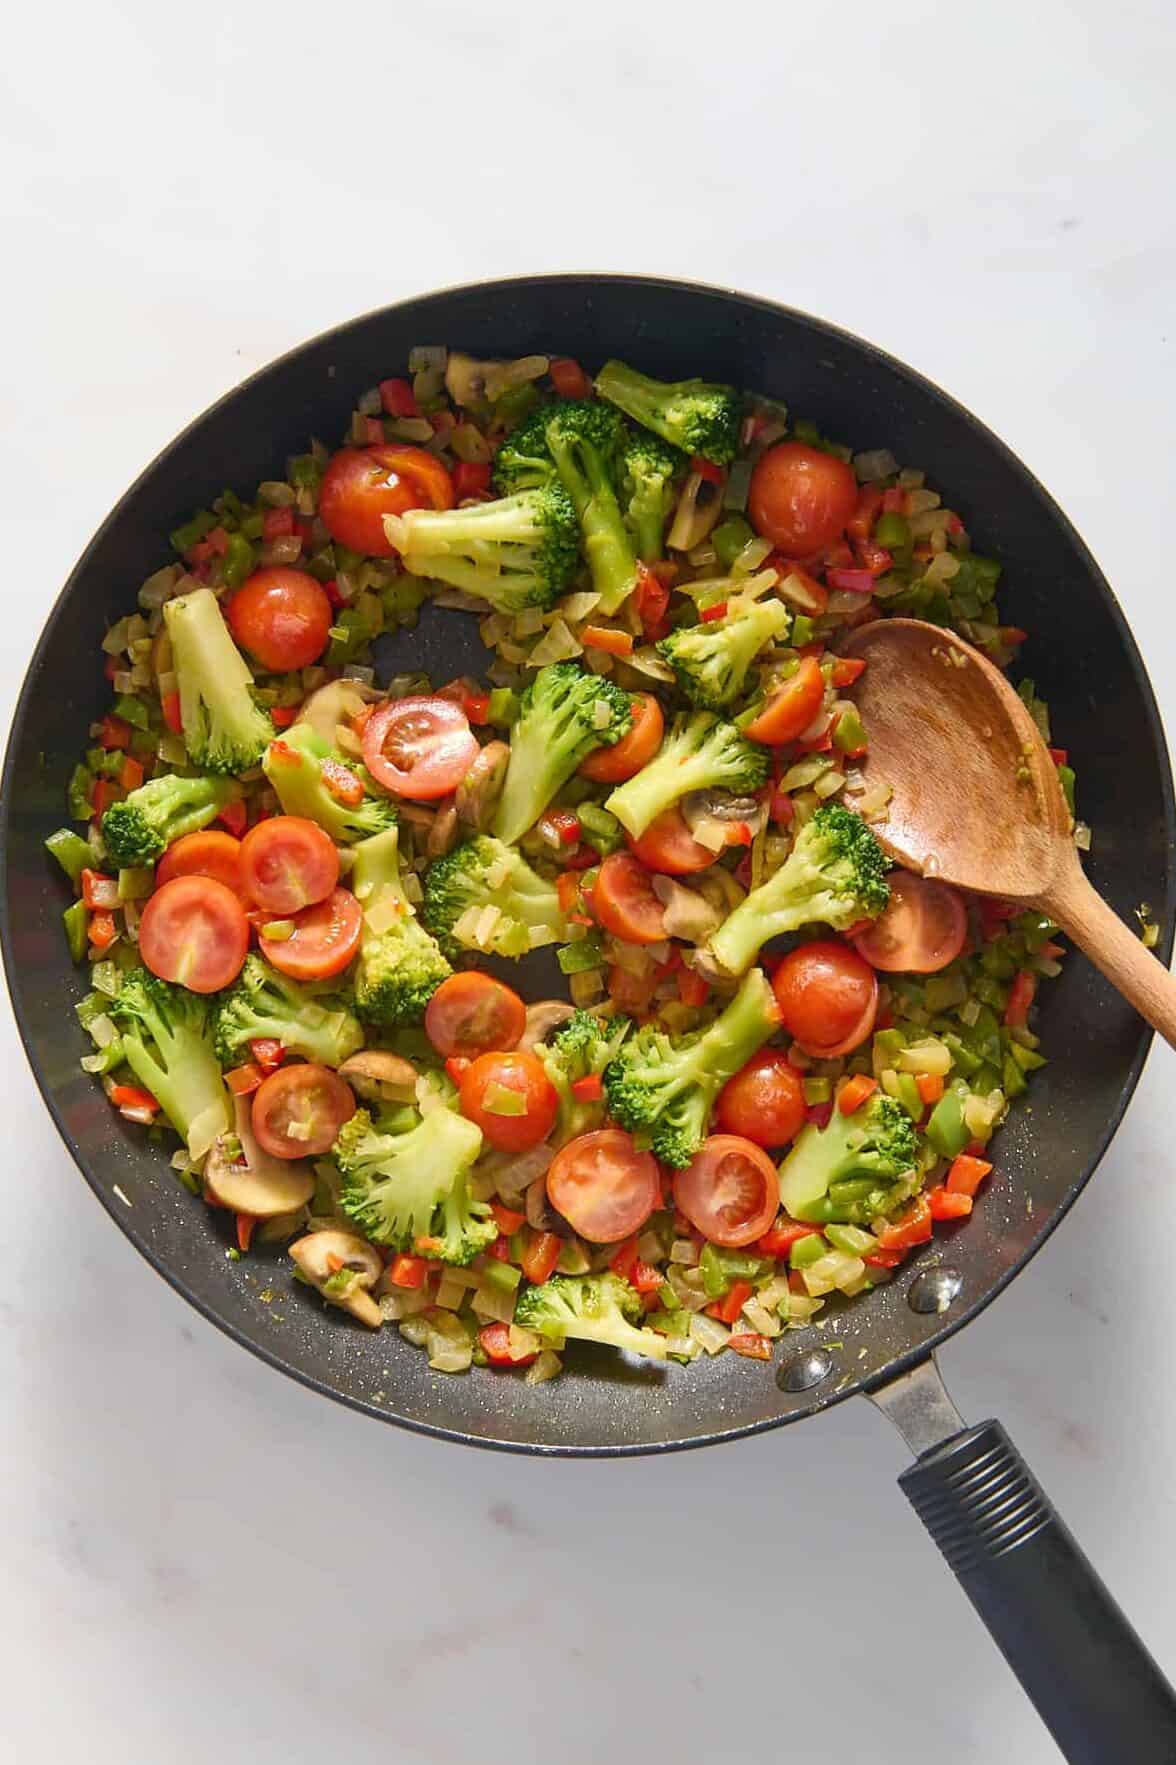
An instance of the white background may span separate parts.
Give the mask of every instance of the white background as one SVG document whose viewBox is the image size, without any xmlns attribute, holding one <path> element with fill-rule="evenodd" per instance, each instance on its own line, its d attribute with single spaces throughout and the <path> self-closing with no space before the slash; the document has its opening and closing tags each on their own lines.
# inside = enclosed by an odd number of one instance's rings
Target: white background
<svg viewBox="0 0 1176 1765">
<path fill-rule="evenodd" d="M 579 268 L 676 273 L 773 295 L 862 332 L 950 388 L 1011 443 L 1075 518 L 1123 600 L 1173 728 L 1171 613 L 1173 15 L 1163 4 L 1057 3 L 718 6 L 383 4 L 192 7 L 66 3 L 10 17 L 0 69 L 5 533 L 0 697 L 7 717 L 29 648 L 74 557 L 127 482 L 191 416 L 257 366 L 318 329 L 400 296 L 486 275 Z M 0 1688 L 7 1755 L 37 1762 L 80 1753 L 98 1765 L 323 1758 L 483 1765 L 553 1755 L 568 1764 L 789 1757 L 1033 1765 L 1056 1756 L 896 1489 L 902 1445 L 864 1401 L 806 1427 L 705 1453 L 625 1463 L 546 1463 L 467 1452 L 378 1427 L 280 1380 L 185 1309 L 101 1216 L 52 1133 L 5 1017 L 0 1073 L 8 1228 L 0 1289 Z M 1171 1053 L 1159 1049 L 1099 1177 L 1026 1277 L 942 1357 L 966 1415 L 1000 1413 L 1162 1659 L 1176 1669 L 1172 1243 Z"/>
</svg>

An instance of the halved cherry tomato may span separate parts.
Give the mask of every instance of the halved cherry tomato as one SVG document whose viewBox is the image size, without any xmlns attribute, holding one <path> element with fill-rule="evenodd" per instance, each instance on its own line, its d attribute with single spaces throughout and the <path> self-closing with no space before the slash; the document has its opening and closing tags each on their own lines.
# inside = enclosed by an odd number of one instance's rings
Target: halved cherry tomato
<svg viewBox="0 0 1176 1765">
<path fill-rule="evenodd" d="M 765 1049 L 753 1056 L 719 1093 L 716 1106 L 716 1121 L 724 1133 L 745 1138 L 763 1147 L 778 1147 L 789 1143 L 805 1123 L 805 1102 L 801 1075 L 791 1066 L 783 1050 Z"/>
<path fill-rule="evenodd" d="M 591 896 L 592 911 L 602 927 L 613 935 L 630 943 L 641 945 L 658 943 L 666 939 L 665 908 L 652 889 L 653 874 L 629 852 L 614 852 L 603 860 Z"/>
<path fill-rule="evenodd" d="M 253 1133 L 262 1149 L 274 1157 L 288 1159 L 321 1156 L 329 1151 L 343 1125 L 356 1111 L 356 1100 L 348 1084 L 329 1068 L 315 1063 L 301 1063 L 283 1067 L 269 1076 L 253 1094 L 251 1121 Z"/>
<path fill-rule="evenodd" d="M 339 853 L 324 829 L 304 817 L 278 815 L 261 822 L 246 834 L 240 848 L 241 883 L 246 894 L 257 906 L 274 917 L 287 917 L 328 898 L 339 879 Z"/>
<path fill-rule="evenodd" d="M 139 925 L 139 949 L 143 962 L 154 974 L 201 994 L 216 992 L 235 979 L 245 960 L 249 942 L 249 926 L 240 900 L 226 885 L 204 875 L 182 875 L 164 883 L 146 902 Z"/>
<path fill-rule="evenodd" d="M 806 1052 L 820 1058 L 834 1058 L 860 1044 L 871 1032 L 876 1012 L 878 985 L 873 969 L 852 947 L 835 939 L 820 940 L 799 946 L 782 959 L 773 973 L 772 982 L 785 1028 Z"/>
<path fill-rule="evenodd" d="M 390 557 L 394 549 L 386 537 L 382 521 L 385 515 L 399 515 L 414 507 L 453 508 L 455 499 L 452 482 L 443 464 L 433 455 L 417 447 L 386 444 L 361 449 L 345 448 L 335 453 L 327 464 L 320 489 L 318 514 L 333 539 L 352 549 L 376 557 Z"/>
<path fill-rule="evenodd" d="M 881 916 L 851 939 L 857 951 L 874 968 L 885 972 L 930 973 L 943 969 L 960 954 L 967 937 L 967 914 L 963 898 L 954 887 L 934 879 L 923 878 L 901 869 L 889 872 L 890 900 Z"/>
<path fill-rule="evenodd" d="M 241 893 L 240 842 L 229 833 L 214 829 L 205 829 L 181 837 L 168 847 L 155 869 L 157 887 L 181 875 L 200 875 L 214 878 L 236 893 Z"/>
<path fill-rule="evenodd" d="M 582 776 L 601 783 L 622 783 L 643 769 L 660 747 L 664 732 L 664 717 L 659 703 L 651 693 L 639 693 L 631 696 L 632 723 L 625 736 L 614 746 L 594 749 L 581 764 L 579 770 Z"/>
<path fill-rule="evenodd" d="M 332 617 L 330 601 L 320 583 L 306 571 L 285 567 L 271 567 L 253 572 L 230 598 L 224 611 L 228 625 L 236 642 L 266 670 L 285 673 L 315 664 L 327 646 Z"/>
<path fill-rule="evenodd" d="M 694 839 L 680 809 L 674 805 L 657 816 L 638 838 L 629 840 L 630 850 L 648 869 L 672 875 L 692 874 L 716 863 L 717 854 Z"/>
<path fill-rule="evenodd" d="M 781 745 L 795 740 L 814 720 L 821 708 L 824 696 L 825 682 L 819 665 L 814 657 L 804 657 L 794 674 L 773 695 L 763 709 L 744 731 L 748 738 L 769 745 Z"/>
<path fill-rule="evenodd" d="M 341 972 L 352 960 L 359 945 L 362 929 L 362 911 L 354 895 L 344 888 L 336 887 L 326 899 L 304 909 L 293 917 L 294 933 L 286 940 L 258 938 L 261 954 L 275 967 L 296 980 L 326 979 Z"/>
<path fill-rule="evenodd" d="M 805 559 L 837 540 L 857 508 L 858 487 L 853 468 L 833 455 L 797 441 L 784 441 L 766 450 L 753 470 L 748 495 L 748 516 L 756 530 L 790 558 Z"/>
<path fill-rule="evenodd" d="M 414 801 L 436 800 L 457 789 L 480 750 L 463 708 L 448 699 L 437 696 L 422 696 L 390 701 L 376 708 L 366 721 L 362 736 L 363 759 L 370 773 L 387 791 Z"/>
<path fill-rule="evenodd" d="M 480 1328 L 479 1333 L 479 1342 L 491 1365 L 518 1368 L 526 1367 L 536 1360 L 538 1351 L 516 1355 L 510 1347 L 510 1326 L 503 1322 L 495 1322 Z"/>
<path fill-rule="evenodd" d="M 726 1248 L 740 1248 L 761 1237 L 771 1225 L 779 1208 L 779 1181 L 775 1165 L 762 1148 L 741 1135 L 721 1134 L 708 1137 L 689 1166 L 673 1174 L 673 1201 L 688 1220 L 709 1240 Z"/>
<path fill-rule="evenodd" d="M 443 1057 L 472 1058 L 491 1051 L 504 1052 L 515 1048 L 526 1027 L 526 1006 L 518 994 L 500 980 L 478 971 L 461 971 L 445 979 L 431 997 L 424 1013 L 424 1030 L 431 1043 Z"/>
<path fill-rule="evenodd" d="M 539 1058 L 531 1052 L 485 1053 L 473 1060 L 462 1075 L 459 1088 L 460 1107 L 463 1114 L 480 1128 L 489 1145 L 504 1151 L 525 1151 L 545 1140 L 554 1125 L 558 1108 L 558 1096 Z M 504 1109 L 509 1094 L 512 1111 Z"/>
<path fill-rule="evenodd" d="M 558 1152 L 546 1175 L 547 1199 L 581 1237 L 592 1243 L 613 1243 L 639 1232 L 660 1203 L 660 1176 L 657 1162 L 651 1153 L 637 1149 L 630 1135 L 620 1128 L 605 1128 L 576 1137 Z"/>
</svg>

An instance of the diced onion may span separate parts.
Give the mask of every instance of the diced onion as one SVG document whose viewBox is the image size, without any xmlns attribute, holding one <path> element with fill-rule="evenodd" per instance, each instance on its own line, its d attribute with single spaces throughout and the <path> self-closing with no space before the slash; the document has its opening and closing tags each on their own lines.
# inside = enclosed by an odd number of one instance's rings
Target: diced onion
<svg viewBox="0 0 1176 1765">
<path fill-rule="evenodd" d="M 731 1331 L 717 1320 L 700 1313 L 693 1313 L 690 1319 L 689 1328 L 690 1336 L 710 1355 L 716 1354 L 725 1348 L 730 1339 Z"/>
<path fill-rule="evenodd" d="M 407 362 L 408 373 L 413 374 L 434 370 L 444 371 L 448 358 L 448 348 L 442 344 L 434 346 L 413 346 L 409 352 Z"/>
<path fill-rule="evenodd" d="M 533 1387 L 557 1376 L 562 1370 L 562 1363 L 557 1355 L 550 1349 L 543 1349 L 535 1361 L 527 1370 L 524 1376 L 524 1383 Z"/>
<path fill-rule="evenodd" d="M 753 465 L 752 461 L 745 459 L 735 461 L 730 468 L 726 483 L 723 488 L 722 505 L 725 510 L 741 511 L 746 508 Z"/>
<path fill-rule="evenodd" d="M 854 456 L 852 463 L 859 482 L 874 482 L 891 476 L 898 471 L 898 462 L 888 448 L 880 448 L 861 452 Z"/>
</svg>

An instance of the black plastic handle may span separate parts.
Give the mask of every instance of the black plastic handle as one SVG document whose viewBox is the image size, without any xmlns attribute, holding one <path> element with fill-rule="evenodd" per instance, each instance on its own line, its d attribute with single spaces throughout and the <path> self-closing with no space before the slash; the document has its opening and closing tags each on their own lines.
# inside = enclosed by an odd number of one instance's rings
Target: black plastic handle
<svg viewBox="0 0 1176 1765">
<path fill-rule="evenodd" d="M 922 1455 L 898 1481 L 1071 1765 L 1172 1765 L 1176 1760 L 1176 1695 L 1000 1425 L 991 1420 L 960 1433 Z"/>
</svg>

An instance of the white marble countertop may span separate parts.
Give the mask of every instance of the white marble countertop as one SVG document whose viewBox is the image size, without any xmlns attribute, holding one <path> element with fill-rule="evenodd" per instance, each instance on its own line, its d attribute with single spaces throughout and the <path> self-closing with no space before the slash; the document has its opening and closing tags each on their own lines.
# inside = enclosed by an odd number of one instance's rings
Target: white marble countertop
<svg viewBox="0 0 1176 1765">
<path fill-rule="evenodd" d="M 495 10 L 457 0 L 430 13 L 384 5 L 215 9 L 110 1 L 23 11 L 7 25 L 0 138 L 4 177 L 3 469 L 7 531 L 0 697 L 7 718 L 29 647 L 70 564 L 123 487 L 189 417 L 265 360 L 327 324 L 399 296 L 484 275 L 586 267 L 683 274 L 776 296 L 866 334 L 949 387 L 1012 444 L 1074 517 L 1122 598 L 1175 728 L 1171 600 L 1172 304 L 1176 250 L 1171 218 L 1173 13 L 1159 4 L 997 0 L 984 8 L 842 6 L 731 11 L 598 0 L 579 23 L 531 0 Z M 4 1014 L 0 1071 L 14 1255 L 0 1295 L 4 1525 L 0 1537 L 0 1677 L 10 1756 L 39 1762 L 79 1749 L 97 1765 L 320 1758 L 491 1765 L 553 1749 L 564 1762 L 805 1757 L 1041 1765 L 1056 1755 L 898 1492 L 902 1444 L 864 1401 L 797 1430 L 669 1460 L 551 1464 L 458 1450 L 371 1424 L 275 1376 L 186 1310 L 102 1217 L 52 1132 Z M 1161 1659 L 1176 1668 L 1171 1576 L 1176 1408 L 1164 1408 L 1173 1328 L 1170 1052 L 1158 1049 L 1101 1173 L 1028 1274 L 942 1357 L 963 1412 L 1001 1415 Z"/>
</svg>

